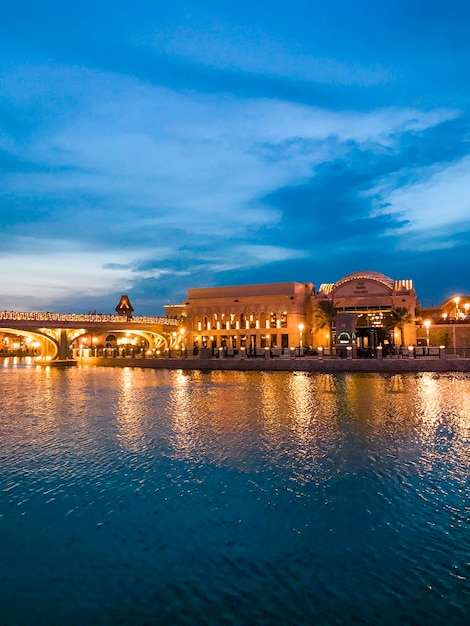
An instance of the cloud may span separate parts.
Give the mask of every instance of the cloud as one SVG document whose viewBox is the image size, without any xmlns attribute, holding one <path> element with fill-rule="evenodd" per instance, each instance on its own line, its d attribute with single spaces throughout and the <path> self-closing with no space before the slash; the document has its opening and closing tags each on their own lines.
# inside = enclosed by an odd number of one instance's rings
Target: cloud
<svg viewBox="0 0 470 626">
<path fill-rule="evenodd" d="M 128 264 L 117 263 L 118 259 L 130 254 L 125 252 L 115 252 L 112 256 L 108 253 L 85 252 L 77 245 L 71 248 L 68 242 L 60 242 L 56 240 L 41 240 L 29 238 L 23 240 L 21 246 L 15 251 L 3 251 L 0 257 L 0 272 L 2 276 L 1 296 L 20 296 L 28 293 L 40 301 L 55 300 L 61 297 L 65 297 L 78 291 L 93 295 L 114 290 L 120 286 L 131 286 L 131 272 Z"/>
<path fill-rule="evenodd" d="M 263 273 L 282 262 L 297 271 L 303 262 L 327 254 L 349 258 L 350 253 L 361 251 L 367 239 L 370 252 L 381 248 L 377 241 L 420 222 L 417 210 L 412 214 L 406 204 L 420 196 L 424 215 L 426 180 L 443 190 L 463 188 L 468 181 L 463 170 L 448 171 L 446 188 L 429 149 L 419 156 L 415 147 L 425 140 L 435 148 L 442 139 L 435 129 L 454 129 L 453 150 L 448 149 L 447 160 L 455 156 L 461 136 L 459 111 L 442 108 L 390 107 L 367 111 L 327 109 L 283 100 L 264 98 L 238 98 L 222 93 L 197 93 L 144 82 L 133 77 L 75 67 L 38 65 L 11 70 L 3 67 L 4 102 L 9 121 L 0 135 L 0 163 L 5 164 L 0 201 L 3 212 L 3 261 L 10 267 L 17 267 L 4 291 L 20 295 L 23 290 L 56 300 L 71 297 L 74 289 L 96 298 L 128 289 L 159 289 L 163 283 L 167 293 L 176 293 L 175 280 L 181 281 L 180 292 L 201 280 L 217 283 L 233 274 Z M 29 120 L 23 129 L 21 119 Z"/>
<path fill-rule="evenodd" d="M 418 240 L 421 245 L 440 248 L 452 246 L 452 234 L 468 230 L 470 226 L 470 199 L 467 192 L 470 187 L 470 155 L 456 162 L 451 164 L 438 164 L 408 173 L 407 176 L 415 179 L 412 183 L 396 188 L 394 182 L 397 176 L 383 182 L 373 191 L 379 205 L 375 212 L 377 216 L 385 213 L 394 215 L 406 221 L 406 226 L 401 226 L 401 248 L 416 247 Z"/>
<path fill-rule="evenodd" d="M 284 45 L 258 29 L 254 30 L 231 28 L 221 22 L 212 25 L 211 30 L 197 31 L 188 28 L 171 30 L 166 29 L 156 33 L 153 40 L 156 49 L 191 62 L 219 69 L 229 68 L 266 76 L 290 77 L 299 80 L 330 84 L 337 83 L 348 85 L 372 85 L 390 82 L 390 71 L 377 65 L 371 67 L 351 62 L 340 62 L 335 58 L 314 56 L 297 48 L 294 54 L 288 45 Z"/>
</svg>

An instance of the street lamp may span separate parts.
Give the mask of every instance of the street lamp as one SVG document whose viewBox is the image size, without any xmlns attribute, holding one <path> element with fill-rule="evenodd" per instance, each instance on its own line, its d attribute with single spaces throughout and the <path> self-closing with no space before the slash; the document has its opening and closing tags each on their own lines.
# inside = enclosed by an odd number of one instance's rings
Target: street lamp
<svg viewBox="0 0 470 626">
<path fill-rule="evenodd" d="M 185 328 L 181 328 L 179 332 L 180 332 L 180 342 L 182 354 L 184 353 L 185 345 L 184 337 L 185 335 Z"/>
<path fill-rule="evenodd" d="M 429 349 L 429 332 L 430 324 L 431 324 L 430 320 L 425 320 L 424 323 L 426 330 L 426 336 L 427 346 Z"/>
<path fill-rule="evenodd" d="M 459 307 L 460 297 L 456 297 L 454 298 L 455 308 L 455 318 L 458 319 L 459 315 Z"/>
<path fill-rule="evenodd" d="M 302 356 L 303 352 L 303 334 L 304 324 L 300 323 L 298 326 L 299 332 L 299 356 Z"/>
</svg>

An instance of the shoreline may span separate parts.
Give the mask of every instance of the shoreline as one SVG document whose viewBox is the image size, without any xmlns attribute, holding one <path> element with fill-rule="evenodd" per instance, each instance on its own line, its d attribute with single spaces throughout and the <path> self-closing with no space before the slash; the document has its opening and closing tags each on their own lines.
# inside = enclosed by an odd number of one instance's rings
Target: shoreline
<svg viewBox="0 0 470 626">
<path fill-rule="evenodd" d="M 334 373 L 338 372 L 355 373 L 407 373 L 434 372 L 438 373 L 455 372 L 470 372 L 470 359 L 461 358 L 443 359 L 342 359 L 314 359 L 306 358 L 274 359 L 196 358 L 169 358 L 95 357 L 84 357 L 77 359 L 77 365 L 83 366 L 120 367 L 135 367 L 153 369 L 173 369 L 215 371 L 260 371 L 313 372 Z M 48 364 L 53 366 L 53 361 Z"/>
</svg>

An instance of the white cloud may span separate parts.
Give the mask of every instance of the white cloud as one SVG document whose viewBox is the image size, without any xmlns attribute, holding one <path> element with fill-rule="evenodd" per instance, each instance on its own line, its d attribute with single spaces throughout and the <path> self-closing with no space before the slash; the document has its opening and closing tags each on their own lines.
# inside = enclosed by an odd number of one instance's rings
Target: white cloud
<svg viewBox="0 0 470 626">
<path fill-rule="evenodd" d="M 132 254 L 125 252 L 106 253 L 92 252 L 72 246 L 68 242 L 46 241 L 26 239 L 21 251 L 3 254 L 0 258 L 0 272 L 2 279 L 0 296 L 3 300 L 6 296 L 20 298 L 26 294 L 38 300 L 54 300 L 81 292 L 93 295 L 100 295 L 125 288 L 131 284 L 132 270 L 123 263 L 123 256 L 130 265 Z M 107 268 L 106 264 L 114 264 L 116 269 Z"/>
<path fill-rule="evenodd" d="M 294 54 L 283 44 L 274 40 L 258 30 L 252 32 L 228 30 L 220 26 L 218 29 L 199 33 L 193 31 L 179 29 L 172 32 L 167 30 L 156 35 L 154 39 L 155 46 L 159 51 L 187 60 L 192 64 L 196 63 L 217 69 L 239 70 L 254 74 L 258 74 L 326 84 L 337 83 L 348 85 L 370 85 L 388 83 L 393 77 L 390 71 L 377 65 L 367 67 L 358 63 L 342 63 L 331 57 L 316 57 L 297 47 Z"/>
<path fill-rule="evenodd" d="M 304 252 L 272 246 L 219 246 L 221 239 L 250 240 L 257 228 L 276 225 L 282 219 L 278 211 L 260 205 L 259 198 L 283 186 L 300 183 L 311 176 L 314 165 L 346 156 L 351 144 L 373 151 L 394 150 L 397 135 L 424 129 L 456 116 L 457 112 L 439 109 L 430 112 L 393 108 L 367 113 L 353 111 L 335 112 L 282 101 L 262 99 L 239 100 L 225 95 L 197 95 L 144 84 L 131 78 L 76 69 L 35 67 L 25 70 L 22 82 L 4 75 L 4 99 L 17 109 L 36 112 L 38 126 L 30 130 L 27 142 L 20 142 L 4 132 L 0 144 L 16 157 L 31 166 L 22 171 L 3 175 L 1 201 L 19 212 L 20 232 L 33 236 L 35 225 L 43 220 L 41 232 L 59 233 L 60 242 L 40 242 L 33 257 L 31 241 L 18 240 L 16 248 L 23 251 L 0 259 L 4 295 L 28 293 L 55 300 L 78 291 L 93 294 L 125 289 L 138 277 L 159 277 L 166 269 L 149 270 L 141 275 L 132 270 L 143 260 L 167 260 L 176 255 L 184 233 L 207 244 L 213 258 L 207 260 L 211 270 L 254 266 L 303 256 Z M 436 198 L 449 200 L 448 189 L 454 189 L 452 214 L 463 216 L 466 205 L 457 192 L 462 193 L 469 180 L 463 164 L 441 179 L 437 172 L 419 187 L 382 192 L 383 199 L 391 203 L 395 212 L 409 216 L 417 226 L 429 216 L 430 202 L 434 221 L 441 219 Z M 83 235 L 76 226 L 81 219 L 90 224 L 89 232 L 102 233 L 103 242 L 109 229 L 126 235 L 111 252 L 88 251 L 82 243 Z M 37 202 L 46 209 L 31 221 L 20 212 L 24 202 L 27 210 Z M 144 230 L 156 243 L 137 247 L 135 242 Z M 53 215 L 46 210 L 50 203 L 56 209 Z"/>
<path fill-rule="evenodd" d="M 278 215 L 253 212 L 253 200 L 277 188 L 301 181 L 310 176 L 316 164 L 345 155 L 349 141 L 377 151 L 393 146 L 395 135 L 408 130 L 421 130 L 455 116 L 456 112 L 441 110 L 425 113 L 410 109 L 386 109 L 369 113 L 353 112 L 335 112 L 281 101 L 259 100 L 238 100 L 226 96 L 177 93 L 166 88 L 145 85 L 126 77 L 73 70 L 67 76 L 64 69 L 36 68 L 52 91 L 54 87 L 73 96 L 73 115 L 62 114 L 49 132 L 40 127 L 29 143 L 17 148 L 18 158 L 42 165 L 43 171 L 5 176 L 3 183 L 7 190 L 19 197 L 68 194 L 72 191 L 107 197 L 110 203 L 115 202 L 115 219 L 119 219 L 119 207 L 125 205 L 140 208 L 152 208 L 161 216 L 161 209 L 171 209 L 175 224 L 183 222 L 199 227 L 203 221 L 214 224 L 215 214 L 218 228 L 230 227 L 246 220 L 251 226 L 258 215 L 258 224 L 276 223 Z M 266 145 L 277 147 L 283 159 L 267 158 Z M 20 102 L 29 101 L 22 86 Z"/>
<path fill-rule="evenodd" d="M 378 204 L 383 208 L 377 208 L 376 214 L 393 214 L 399 218 L 408 220 L 408 224 L 400 228 L 403 247 L 414 247 L 419 243 L 420 247 L 444 248 L 452 246 L 452 242 L 441 238 L 452 237 L 451 233 L 456 230 L 458 224 L 470 223 L 470 198 L 468 194 L 470 187 L 470 157 L 467 156 L 458 162 L 416 170 L 407 174 L 416 181 L 397 188 L 393 187 L 398 177 L 384 181 L 381 186 L 373 190 L 374 195 L 378 196 Z"/>
</svg>

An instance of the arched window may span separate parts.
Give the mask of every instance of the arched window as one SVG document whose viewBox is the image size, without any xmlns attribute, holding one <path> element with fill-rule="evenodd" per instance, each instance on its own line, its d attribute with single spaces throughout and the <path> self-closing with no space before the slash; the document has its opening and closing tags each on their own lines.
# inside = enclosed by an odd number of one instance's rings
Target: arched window
<svg viewBox="0 0 470 626">
<path fill-rule="evenodd" d="M 285 310 L 283 313 L 282 311 L 280 322 L 280 327 L 283 328 L 287 328 L 287 313 Z"/>
<path fill-rule="evenodd" d="M 267 314 L 264 312 L 263 311 L 260 315 L 260 328 L 270 328 L 269 321 Z"/>
<path fill-rule="evenodd" d="M 202 330 L 202 324 L 200 319 L 199 316 L 194 316 L 193 319 L 193 327 L 192 325 L 193 330 L 200 331 Z"/>
<path fill-rule="evenodd" d="M 205 314 L 202 318 L 202 330 L 206 330 L 210 329 L 210 325 L 208 320 L 208 316 L 206 315 Z"/>
</svg>

